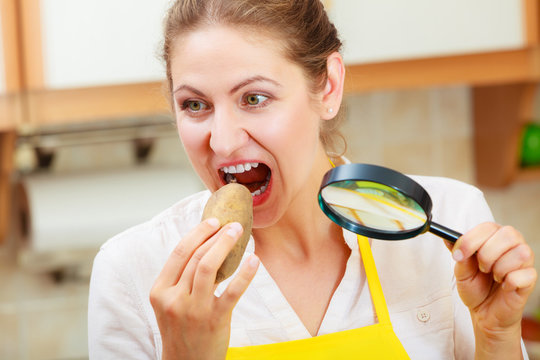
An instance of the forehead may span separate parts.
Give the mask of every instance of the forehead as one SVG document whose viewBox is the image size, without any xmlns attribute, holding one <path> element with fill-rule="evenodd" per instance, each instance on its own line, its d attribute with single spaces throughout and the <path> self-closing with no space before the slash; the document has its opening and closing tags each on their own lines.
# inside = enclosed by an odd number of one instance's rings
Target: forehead
<svg viewBox="0 0 540 360">
<path fill-rule="evenodd" d="M 187 49 L 192 51 L 194 46 L 202 50 L 208 47 L 213 48 L 217 48 L 230 46 L 243 47 L 251 47 L 269 51 L 282 52 L 285 44 L 285 40 L 279 40 L 277 36 L 271 36 L 270 32 L 262 30 L 250 25 L 230 25 L 210 24 L 200 26 L 192 30 L 182 32 L 174 41 L 173 53 L 177 53 Z"/>
<path fill-rule="evenodd" d="M 232 73 L 267 71 L 271 73 L 282 73 L 290 71 L 300 71 L 302 70 L 285 56 L 284 43 L 252 27 L 243 27 L 233 28 L 229 26 L 222 26 L 212 25 L 199 28 L 181 35 L 174 40 L 171 56 L 171 72 L 173 83 L 186 76 L 197 73 L 202 74 L 218 73 L 222 77 Z"/>
</svg>

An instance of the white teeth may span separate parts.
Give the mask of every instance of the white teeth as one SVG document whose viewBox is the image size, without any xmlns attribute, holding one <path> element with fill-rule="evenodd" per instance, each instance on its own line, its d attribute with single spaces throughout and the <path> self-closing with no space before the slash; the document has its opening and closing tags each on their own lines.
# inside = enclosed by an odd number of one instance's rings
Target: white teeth
<svg viewBox="0 0 540 360">
<path fill-rule="evenodd" d="M 225 173 L 225 183 L 236 183 L 237 181 L 236 176 L 232 174 L 242 173 L 246 172 L 258 167 L 260 163 L 254 162 L 250 162 L 252 163 L 247 163 L 229 166 L 221 167 L 223 168 L 219 169 Z M 256 191 L 252 192 L 252 196 L 259 196 L 267 190 L 271 175 L 269 171 L 266 178 L 265 184 Z"/>
<path fill-rule="evenodd" d="M 259 189 L 254 192 L 250 193 L 253 195 L 251 196 L 256 196 L 260 195 L 266 191 L 270 181 L 270 172 L 267 176 L 265 184 Z"/>
<path fill-rule="evenodd" d="M 246 171 L 250 171 L 253 168 L 257 168 L 259 165 L 259 163 L 253 162 L 251 163 L 239 164 L 235 166 L 234 165 L 221 168 L 221 170 L 225 173 L 235 174 L 236 173 L 242 173 Z"/>
</svg>

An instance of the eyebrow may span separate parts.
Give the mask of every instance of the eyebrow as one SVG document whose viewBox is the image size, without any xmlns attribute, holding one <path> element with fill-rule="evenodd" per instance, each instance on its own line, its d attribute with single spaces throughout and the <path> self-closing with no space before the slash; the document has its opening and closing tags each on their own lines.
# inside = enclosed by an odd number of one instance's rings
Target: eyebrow
<svg viewBox="0 0 540 360">
<path fill-rule="evenodd" d="M 258 76 L 254 76 L 247 79 L 234 86 L 230 91 L 230 95 L 236 92 L 243 87 L 255 82 L 261 81 L 265 82 L 269 82 L 281 88 L 281 84 L 269 78 L 260 75 Z M 187 90 L 196 94 L 199 96 L 204 96 L 204 93 L 197 89 L 189 85 L 181 85 L 174 89 L 173 94 L 181 90 Z"/>
<path fill-rule="evenodd" d="M 269 82 L 281 88 L 281 84 L 269 78 L 262 76 L 258 75 L 260 76 L 254 76 L 247 79 L 243 81 L 235 86 L 230 90 L 230 94 L 234 93 L 243 87 L 244 87 L 252 83 L 261 81 L 265 82 Z"/>
<path fill-rule="evenodd" d="M 201 97 L 205 95 L 202 92 L 195 88 L 191 86 L 187 85 L 181 85 L 174 89 L 173 94 L 181 90 L 187 90 L 196 94 Z"/>
</svg>

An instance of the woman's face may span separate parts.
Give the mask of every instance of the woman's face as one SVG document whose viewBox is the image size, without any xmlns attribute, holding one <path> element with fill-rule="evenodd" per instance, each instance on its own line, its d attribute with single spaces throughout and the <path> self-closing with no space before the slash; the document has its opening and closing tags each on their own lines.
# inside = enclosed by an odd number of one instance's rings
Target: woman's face
<svg viewBox="0 0 540 360">
<path fill-rule="evenodd" d="M 228 182 L 238 182 L 247 186 L 253 194 L 254 216 L 254 227 L 264 227 L 274 224 L 300 196 L 310 182 L 320 182 L 320 176 L 313 176 L 317 162 L 325 155 L 319 140 L 320 106 L 315 105 L 317 96 L 310 93 L 308 83 L 301 68 L 284 57 L 280 50 L 278 42 L 257 33 L 257 29 L 245 30 L 236 30 L 229 27 L 208 26 L 189 33 L 176 39 L 172 55 L 171 66 L 173 97 L 179 134 L 190 161 L 205 185 L 213 192 Z"/>
</svg>

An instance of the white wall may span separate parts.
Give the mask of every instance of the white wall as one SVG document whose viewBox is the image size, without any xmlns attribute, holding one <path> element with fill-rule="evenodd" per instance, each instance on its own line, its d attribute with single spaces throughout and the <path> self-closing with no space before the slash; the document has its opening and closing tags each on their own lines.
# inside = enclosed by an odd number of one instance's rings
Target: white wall
<svg viewBox="0 0 540 360">
<path fill-rule="evenodd" d="M 65 88 L 162 80 L 164 76 L 164 71 L 158 57 L 162 35 L 162 20 L 170 0 L 41 0 L 43 53 L 45 85 L 49 88 Z"/>
<path fill-rule="evenodd" d="M 345 42 L 344 60 L 349 63 L 361 63 L 487 51 L 518 48 L 524 44 L 524 23 L 522 11 L 522 0 L 339 0 L 331 0 L 329 7 L 330 16 L 335 23 Z"/>
</svg>

